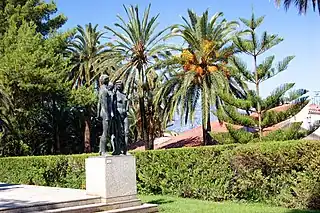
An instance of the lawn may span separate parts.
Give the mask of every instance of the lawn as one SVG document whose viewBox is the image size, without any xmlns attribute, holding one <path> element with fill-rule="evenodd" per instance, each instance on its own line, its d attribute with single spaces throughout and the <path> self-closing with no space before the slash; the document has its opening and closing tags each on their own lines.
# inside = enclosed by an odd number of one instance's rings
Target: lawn
<svg viewBox="0 0 320 213">
<path fill-rule="evenodd" d="M 192 199 L 180 198 L 165 196 L 144 196 L 140 195 L 141 201 L 150 203 L 159 204 L 159 208 L 160 212 L 171 213 L 228 213 L 232 212 L 251 213 L 320 213 L 320 211 L 311 211 L 303 210 L 289 209 L 277 207 L 271 207 L 266 205 L 260 204 L 249 204 L 229 202 L 225 202 L 221 203 L 205 201 L 198 200 Z"/>
</svg>

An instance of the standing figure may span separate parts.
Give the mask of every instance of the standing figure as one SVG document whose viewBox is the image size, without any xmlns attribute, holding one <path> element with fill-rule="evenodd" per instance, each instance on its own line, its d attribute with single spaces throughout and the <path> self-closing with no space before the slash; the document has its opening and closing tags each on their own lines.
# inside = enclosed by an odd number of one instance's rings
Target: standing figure
<svg viewBox="0 0 320 213">
<path fill-rule="evenodd" d="M 115 116 L 117 123 L 118 128 L 116 130 L 116 138 L 115 136 L 116 144 L 116 153 L 117 155 L 122 154 L 126 155 L 127 153 L 127 149 L 129 132 L 128 113 L 128 100 L 126 95 L 123 91 L 123 85 L 121 81 L 117 81 L 115 84 L 115 112 Z"/>
<path fill-rule="evenodd" d="M 99 91 L 99 97 L 97 113 L 98 113 L 97 117 L 102 117 L 103 133 L 100 139 L 99 152 L 100 155 L 106 155 L 106 144 L 107 138 L 110 134 L 111 126 L 111 120 L 113 116 L 114 118 L 113 105 L 113 99 L 114 95 L 113 90 L 113 86 L 112 84 L 108 85 L 109 81 L 109 79 L 108 75 L 101 75 L 99 79 L 100 88 Z M 112 144 L 113 150 L 115 150 L 114 144 Z"/>
</svg>

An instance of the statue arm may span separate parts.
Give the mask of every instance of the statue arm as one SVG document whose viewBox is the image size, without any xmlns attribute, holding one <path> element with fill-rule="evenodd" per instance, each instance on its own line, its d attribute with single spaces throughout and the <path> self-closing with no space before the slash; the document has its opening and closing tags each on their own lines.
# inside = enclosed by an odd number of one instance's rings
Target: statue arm
<svg viewBox="0 0 320 213">
<path fill-rule="evenodd" d="M 108 107 L 107 112 L 110 112 L 111 117 L 115 116 L 114 115 L 113 109 L 114 107 L 113 108 L 114 101 L 114 97 L 113 92 L 110 96 L 110 102 L 108 104 L 107 109 Z"/>
</svg>

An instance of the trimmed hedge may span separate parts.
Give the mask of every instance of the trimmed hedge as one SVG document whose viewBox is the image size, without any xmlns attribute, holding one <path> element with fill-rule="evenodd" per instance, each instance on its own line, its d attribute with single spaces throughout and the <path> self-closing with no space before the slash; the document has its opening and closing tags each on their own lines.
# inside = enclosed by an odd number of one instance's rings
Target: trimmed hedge
<svg viewBox="0 0 320 213">
<path fill-rule="evenodd" d="M 161 150 L 142 152 L 133 152 L 137 160 L 137 177 L 139 194 L 165 194 L 216 201 L 229 200 L 241 200 L 257 202 L 263 202 L 287 207 L 320 209 L 320 141 L 288 141 L 286 142 L 274 142 L 240 145 L 229 145 L 208 147 Z M 20 157 L 14 158 L 0 158 L 0 182 L 17 183 L 78 188 L 85 188 L 85 181 L 84 160 L 90 155 L 73 155 L 67 156 Z"/>
</svg>

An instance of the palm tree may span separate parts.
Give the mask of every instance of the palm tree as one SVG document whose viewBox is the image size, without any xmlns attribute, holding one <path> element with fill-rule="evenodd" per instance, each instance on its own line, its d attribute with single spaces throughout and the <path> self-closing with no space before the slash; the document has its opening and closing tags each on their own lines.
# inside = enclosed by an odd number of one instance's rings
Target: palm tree
<svg viewBox="0 0 320 213">
<path fill-rule="evenodd" d="M 229 22 L 224 19 L 220 19 L 224 15 L 221 13 L 216 13 L 209 21 L 208 12 L 207 10 L 200 16 L 188 9 L 189 20 L 183 17 L 185 24 L 173 29 L 173 32 L 182 38 L 187 44 L 187 48 L 182 51 L 180 57 L 173 57 L 172 64 L 178 63 L 180 67 L 169 80 L 165 82 L 162 88 L 160 88 L 157 94 L 156 102 L 160 103 L 164 101 L 168 108 L 171 112 L 169 116 L 171 120 L 178 108 L 182 120 L 184 115 L 185 124 L 188 120 L 193 120 L 194 115 L 197 103 L 201 98 L 203 139 L 203 145 L 211 144 L 211 138 L 209 134 L 211 130 L 210 119 L 210 114 L 211 108 L 217 104 L 219 90 L 227 86 L 227 78 L 229 75 L 227 68 L 227 64 L 230 57 L 234 55 L 235 51 L 234 47 L 228 43 L 232 37 L 233 32 L 238 25 L 238 22 Z"/>
<path fill-rule="evenodd" d="M 97 30 L 98 25 L 93 26 L 90 22 L 89 24 L 85 25 L 85 28 L 79 25 L 77 27 L 77 33 L 74 40 L 70 44 L 68 48 L 69 51 L 72 55 L 72 61 L 74 65 L 71 71 L 70 76 L 72 80 L 73 86 L 75 88 L 82 86 L 91 86 L 97 79 L 97 70 L 98 66 L 101 62 L 101 58 L 105 56 L 106 50 L 106 46 L 100 43 L 100 39 L 101 39 L 104 33 Z"/>
<path fill-rule="evenodd" d="M 318 10 L 318 11 L 320 15 L 320 0 L 284 0 L 284 1 L 279 0 L 275 0 L 276 5 L 279 7 L 283 1 L 283 4 L 287 11 L 293 2 L 298 9 L 299 10 L 299 14 L 306 14 L 308 7 L 310 4 L 311 2 L 314 12 L 317 6 Z"/>
<path fill-rule="evenodd" d="M 150 136 L 147 117 L 147 95 L 149 90 L 148 77 L 147 73 L 154 64 L 154 58 L 156 58 L 158 54 L 167 49 L 167 46 L 161 42 L 170 33 L 166 33 L 169 28 L 158 31 L 156 31 L 158 25 L 157 21 L 159 14 L 149 18 L 150 9 L 151 5 L 149 5 L 145 10 L 142 16 L 139 12 L 138 6 L 134 6 L 124 7 L 127 17 L 126 22 L 121 16 L 117 16 L 120 22 L 115 24 L 116 29 L 106 26 L 105 28 L 114 35 L 114 43 L 110 44 L 112 51 L 121 62 L 121 65 L 112 80 L 121 79 L 125 80 L 125 88 L 132 98 L 138 96 L 139 112 L 141 119 L 141 130 L 146 149 L 153 149 L 153 140 L 150 140 Z"/>
<path fill-rule="evenodd" d="M 71 70 L 70 75 L 70 80 L 71 78 L 73 88 L 78 89 L 76 88 L 84 87 L 88 88 L 93 85 L 96 86 L 98 80 L 98 76 L 101 71 L 99 66 L 102 62 L 102 61 L 106 56 L 107 51 L 104 44 L 103 46 L 100 42 L 100 40 L 104 33 L 97 30 L 98 25 L 92 26 L 91 22 L 84 27 L 77 25 L 77 33 L 74 40 L 69 45 L 68 49 L 72 56 L 71 58 L 74 65 Z M 91 152 L 90 125 L 91 127 L 91 107 L 86 105 L 85 115 L 84 148 L 84 152 Z"/>
</svg>

